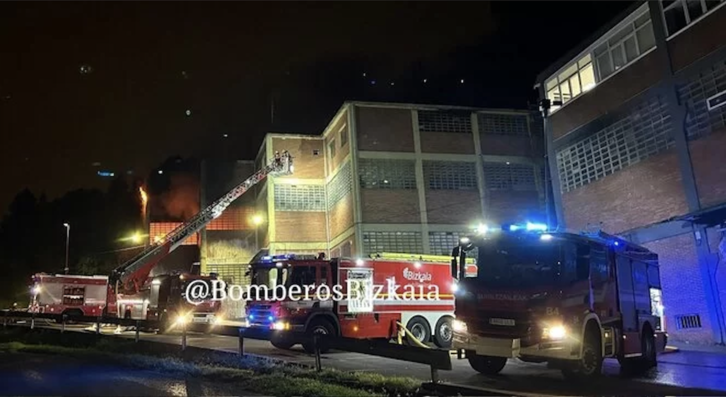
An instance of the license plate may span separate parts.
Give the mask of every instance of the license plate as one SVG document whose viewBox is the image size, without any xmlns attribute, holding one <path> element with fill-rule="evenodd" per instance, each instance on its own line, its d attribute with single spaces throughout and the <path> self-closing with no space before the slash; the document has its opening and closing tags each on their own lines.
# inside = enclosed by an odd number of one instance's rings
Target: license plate
<svg viewBox="0 0 726 397">
<path fill-rule="evenodd" d="M 208 317 L 194 317 L 193 320 L 194 323 L 207 323 L 209 322 L 207 318 Z"/>
<path fill-rule="evenodd" d="M 515 326 L 515 320 L 511 319 L 494 318 L 490 318 L 489 320 L 489 324 L 493 325 L 508 326 Z"/>
</svg>

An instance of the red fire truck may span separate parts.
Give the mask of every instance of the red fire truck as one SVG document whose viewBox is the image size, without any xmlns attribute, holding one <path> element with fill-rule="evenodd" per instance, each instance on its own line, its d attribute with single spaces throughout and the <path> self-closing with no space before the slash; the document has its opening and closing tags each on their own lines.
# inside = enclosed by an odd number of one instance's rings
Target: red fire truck
<svg viewBox="0 0 726 397">
<path fill-rule="evenodd" d="M 251 261 L 252 288 L 261 287 L 270 292 L 276 288 L 291 292 L 286 296 L 274 295 L 254 296 L 256 292 L 250 293 L 247 311 L 247 326 L 309 334 L 325 334 L 356 338 L 375 338 L 390 339 L 398 335 L 400 322 L 417 340 L 408 340 L 410 344 L 426 343 L 432 340 L 438 347 L 450 347 L 452 336 L 451 323 L 453 319 L 454 301 L 452 289 L 455 285 L 449 271 L 448 257 L 418 256 L 418 260 L 405 260 L 406 254 L 380 254 L 368 259 L 355 259 L 343 258 L 328 260 L 324 256 L 284 254 L 272 256 L 263 251 Z M 275 332 L 270 340 L 277 348 L 288 349 L 297 343 L 292 332 Z M 305 351 L 312 352 L 314 347 L 303 344 Z M 468 270 L 476 274 L 473 263 Z"/>
<path fill-rule="evenodd" d="M 664 351 L 667 338 L 664 327 L 658 259 L 655 253 L 617 237 L 600 232 L 590 234 L 550 233 L 540 225 L 507 225 L 501 230 L 463 239 L 453 253 L 452 271 L 460 280 L 456 298 L 453 347 L 464 352 L 471 366 L 483 374 L 499 373 L 511 357 L 530 362 L 547 362 L 551 367 L 560 369 L 567 378 L 587 379 L 600 375 L 604 358 L 616 358 L 622 366 L 631 370 L 641 371 L 657 366 L 656 355 Z M 480 274 L 467 278 L 458 272 L 458 264 L 476 247 Z"/>
<path fill-rule="evenodd" d="M 40 273 L 32 277 L 31 294 L 31 311 L 38 313 L 63 314 L 70 316 L 101 316 L 108 303 L 109 290 L 108 276 L 85 276 L 55 275 Z M 115 301 L 109 303 L 115 307 Z"/>
</svg>

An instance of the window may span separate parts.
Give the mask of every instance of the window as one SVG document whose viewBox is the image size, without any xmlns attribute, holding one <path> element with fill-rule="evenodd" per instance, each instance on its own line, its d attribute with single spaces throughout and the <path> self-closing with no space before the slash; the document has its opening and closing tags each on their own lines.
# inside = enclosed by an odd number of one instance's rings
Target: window
<svg viewBox="0 0 726 397">
<path fill-rule="evenodd" d="M 592 89 L 595 85 L 595 76 L 590 53 L 575 63 L 570 66 L 557 76 L 546 83 L 547 93 L 548 98 L 553 101 L 562 101 L 563 104 L 584 92 Z"/>
<path fill-rule="evenodd" d="M 528 191 L 536 191 L 535 172 L 534 166 L 529 164 L 502 163 L 498 162 L 484 162 L 484 177 L 487 190 L 505 190 Z"/>
<path fill-rule="evenodd" d="M 412 160 L 367 159 L 366 159 L 360 159 L 359 166 L 359 175 L 361 187 L 365 189 L 416 189 L 415 164 Z"/>
<path fill-rule="evenodd" d="M 671 118 L 667 111 L 667 103 L 662 99 L 657 97 L 642 102 L 629 109 L 603 129 L 581 140 L 561 149 L 556 156 L 562 192 L 570 191 L 610 175 L 626 167 L 644 160 L 667 149 L 674 144 L 670 134 Z"/>
<path fill-rule="evenodd" d="M 325 190 L 323 185 L 298 185 L 276 184 L 274 192 L 275 206 L 278 211 L 325 211 Z"/>
<path fill-rule="evenodd" d="M 518 135 L 529 136 L 527 117 L 526 115 L 489 114 L 480 113 L 478 116 L 478 127 L 481 134 L 500 135 Z"/>
<path fill-rule="evenodd" d="M 663 11 L 666 28 L 669 37 L 682 30 L 687 26 L 695 22 L 707 13 L 724 4 L 724 0 L 718 0 L 714 1 L 708 0 L 674 0 L 662 1 Z"/>
<path fill-rule="evenodd" d="M 347 125 L 343 125 L 339 131 L 340 146 L 341 148 L 345 146 L 347 144 L 348 140 L 348 132 L 346 126 Z"/>
<path fill-rule="evenodd" d="M 328 200 L 328 210 L 331 209 L 350 192 L 352 191 L 352 175 L 350 162 L 346 162 L 328 184 L 327 190 Z"/>
<path fill-rule="evenodd" d="M 294 285 L 302 287 L 312 285 L 316 285 L 316 267 L 312 266 L 299 266 L 290 268 L 291 274 L 286 281 L 288 281 L 287 286 L 291 286 Z"/>
<path fill-rule="evenodd" d="M 336 153 L 336 148 L 335 143 L 336 145 L 336 140 L 332 138 L 328 145 L 329 155 L 331 159 L 335 157 Z"/>
<path fill-rule="evenodd" d="M 475 163 L 463 162 L 425 161 L 423 161 L 423 169 L 425 182 L 428 188 L 434 190 L 477 190 L 478 187 Z"/>
<path fill-rule="evenodd" d="M 603 282 L 608 281 L 610 273 L 609 271 L 607 250 L 602 246 L 593 245 L 591 250 L 590 257 L 590 262 L 592 270 L 592 282 Z"/>
<path fill-rule="evenodd" d="M 461 133 L 471 133 L 472 129 L 471 124 L 471 112 L 435 111 L 420 110 L 418 113 L 419 132 L 426 132 Z"/>
<path fill-rule="evenodd" d="M 562 69 L 557 75 L 552 76 L 545 83 L 546 97 L 552 101 L 561 101 L 563 105 L 587 91 L 593 88 L 601 81 L 629 64 L 646 52 L 655 47 L 655 39 L 647 3 L 646 3 L 624 20 L 624 25 L 595 43 L 581 56 Z M 552 106 L 552 112 L 556 111 L 558 107 Z"/>
<path fill-rule="evenodd" d="M 594 49 L 594 53 L 599 74 L 599 81 L 604 79 L 633 61 L 638 57 L 655 46 L 655 41 L 652 24 L 650 20 L 649 12 L 646 12 L 620 30 L 604 43 Z"/>
<path fill-rule="evenodd" d="M 392 253 L 412 253 L 414 254 L 423 252 L 422 236 L 420 232 L 363 232 L 363 248 L 365 257 L 372 254 L 385 252 Z"/>
</svg>

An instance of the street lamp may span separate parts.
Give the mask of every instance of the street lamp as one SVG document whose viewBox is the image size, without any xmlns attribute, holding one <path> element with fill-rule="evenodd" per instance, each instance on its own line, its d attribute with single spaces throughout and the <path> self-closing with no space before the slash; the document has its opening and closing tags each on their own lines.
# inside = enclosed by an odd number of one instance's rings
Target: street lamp
<svg viewBox="0 0 726 397">
<path fill-rule="evenodd" d="M 66 245 L 65 262 L 65 266 L 64 270 L 65 274 L 68 274 L 69 270 L 69 244 L 70 230 L 70 226 L 67 222 L 62 225 L 66 228 Z"/>
</svg>

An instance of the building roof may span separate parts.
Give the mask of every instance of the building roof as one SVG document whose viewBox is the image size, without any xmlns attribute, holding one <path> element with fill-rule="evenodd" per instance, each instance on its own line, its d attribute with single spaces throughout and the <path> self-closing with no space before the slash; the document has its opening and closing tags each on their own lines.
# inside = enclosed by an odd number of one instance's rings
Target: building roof
<svg viewBox="0 0 726 397">
<path fill-rule="evenodd" d="M 539 74 L 536 78 L 535 84 L 535 88 L 558 71 L 561 68 L 571 61 L 587 48 L 599 39 L 610 30 L 636 10 L 643 5 L 644 2 L 640 1 L 636 1 L 606 24 L 602 26 L 595 32 L 565 54 Z"/>
</svg>

